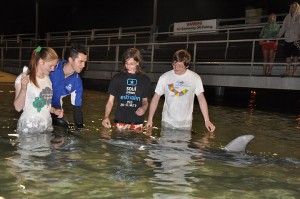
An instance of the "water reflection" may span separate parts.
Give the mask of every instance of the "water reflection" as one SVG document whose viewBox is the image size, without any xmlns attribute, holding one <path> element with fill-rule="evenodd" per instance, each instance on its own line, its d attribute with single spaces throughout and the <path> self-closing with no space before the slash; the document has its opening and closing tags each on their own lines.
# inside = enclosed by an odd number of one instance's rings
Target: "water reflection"
<svg viewBox="0 0 300 199">
<path fill-rule="evenodd" d="M 54 136 L 52 132 L 43 132 L 45 133 L 40 133 L 20 134 L 17 142 L 18 142 L 17 146 L 16 155 L 12 157 L 8 158 L 12 167 L 18 171 L 17 173 L 21 175 L 25 174 L 29 173 L 23 171 L 39 170 L 43 170 L 47 168 L 46 161 L 45 157 L 49 156 L 51 153 L 52 147 L 56 148 L 62 145 L 64 141 L 63 137 Z M 24 179 L 24 177 L 21 178 Z"/>
<path fill-rule="evenodd" d="M 300 133 L 300 98 L 297 103 L 298 103 L 298 113 L 299 113 L 296 119 L 297 123 L 296 127 L 299 131 Z"/>
<path fill-rule="evenodd" d="M 50 154 L 51 152 L 51 147 L 58 147 L 63 144 L 64 140 L 65 139 L 61 136 L 56 135 L 51 132 L 40 132 L 36 133 L 20 133 L 18 139 L 18 148 L 17 153 L 23 155 L 42 156 L 46 156 Z"/>
<path fill-rule="evenodd" d="M 13 142 L 17 142 L 16 149 L 12 156 L 7 158 L 7 163 L 9 166 L 8 171 L 17 178 L 17 183 L 20 193 L 31 194 L 40 194 L 39 184 L 43 184 L 48 181 L 53 174 L 55 174 L 57 169 L 61 169 L 70 168 L 75 166 L 79 164 L 79 160 L 76 156 L 76 159 L 72 158 L 72 154 L 76 153 L 77 149 L 75 145 L 76 142 L 74 137 L 66 136 L 66 134 L 62 135 L 61 136 L 61 132 L 55 132 L 50 132 L 23 134 L 19 134 L 19 138 Z M 58 179 L 54 178 L 56 182 Z"/>
<path fill-rule="evenodd" d="M 254 114 L 253 113 L 255 109 L 256 103 L 255 104 L 256 100 L 255 99 L 256 95 L 256 91 L 255 90 L 251 90 L 250 94 L 249 107 L 250 114 Z"/>
<path fill-rule="evenodd" d="M 197 180 L 190 174 L 197 168 L 193 164 L 196 157 L 202 158 L 198 148 L 196 149 L 190 148 L 192 136 L 191 131 L 183 131 L 168 129 L 155 129 L 142 133 L 138 133 L 130 131 L 122 131 L 106 129 L 103 129 L 100 136 L 102 141 L 108 145 L 106 148 L 110 148 L 109 156 L 115 160 L 115 164 L 111 168 L 111 177 L 121 182 L 136 182 L 145 183 L 145 179 L 149 183 L 154 184 L 152 198 L 189 198 L 189 194 L 194 191 L 192 184 Z M 143 161 L 145 165 L 139 165 Z M 152 187 L 148 190 L 151 191 Z"/>
<path fill-rule="evenodd" d="M 139 168 L 133 163 L 140 159 L 144 149 L 143 147 L 152 140 L 148 136 L 142 133 L 138 133 L 133 131 L 128 131 L 126 130 L 122 131 L 107 129 L 103 128 L 100 135 L 101 138 L 100 141 L 104 142 L 106 146 L 110 151 L 106 149 L 106 155 L 115 160 L 114 164 L 111 168 L 111 178 L 117 181 L 134 182 L 142 178 L 142 175 L 136 175 L 142 173 L 143 168 Z"/>
<path fill-rule="evenodd" d="M 168 129 L 163 129 L 160 137 L 155 148 L 149 150 L 149 158 L 146 160 L 148 165 L 154 168 L 154 177 L 151 181 L 155 182 L 157 184 L 156 189 L 174 192 L 168 197 L 179 197 L 186 198 L 187 195 L 183 193 L 188 193 L 192 191 L 191 181 L 193 177 L 188 177 L 191 172 L 197 168 L 192 164 L 194 160 L 191 158 L 194 156 L 201 155 L 188 150 L 188 146 L 191 140 L 191 136 L 189 131 L 180 131 Z M 175 190 L 180 190 L 180 193 L 179 193 Z M 163 195 L 158 195 L 161 197 Z"/>
</svg>

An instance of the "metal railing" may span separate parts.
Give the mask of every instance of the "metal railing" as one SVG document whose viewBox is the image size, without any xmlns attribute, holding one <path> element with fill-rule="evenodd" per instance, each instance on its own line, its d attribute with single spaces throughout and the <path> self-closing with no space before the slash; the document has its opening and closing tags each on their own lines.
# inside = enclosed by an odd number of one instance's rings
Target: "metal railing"
<svg viewBox="0 0 300 199">
<path fill-rule="evenodd" d="M 119 71 L 121 53 L 127 48 L 134 47 L 141 49 L 144 56 L 146 66 L 146 71 L 152 73 L 158 73 L 163 72 L 169 69 L 171 59 L 174 52 L 179 49 L 185 49 L 192 53 L 193 58 L 191 69 L 207 74 L 224 74 L 247 75 L 251 76 L 256 74 L 259 68 L 261 71 L 262 59 L 262 53 L 257 41 L 261 39 L 257 39 L 261 28 L 265 23 L 250 25 L 223 26 L 217 29 L 215 33 L 209 33 L 204 31 L 192 32 L 183 32 L 179 35 L 173 35 L 173 32 L 158 32 L 151 36 L 151 26 L 133 27 L 125 28 L 85 30 L 48 33 L 46 39 L 39 39 L 38 42 L 44 42 L 44 46 L 49 46 L 54 48 L 59 53 L 60 57 L 64 57 L 65 51 L 73 41 L 82 42 L 87 46 L 89 59 L 87 66 L 87 70 Z M 1 68 L 7 67 L 20 68 L 24 65 L 28 64 L 32 50 L 36 47 L 33 43 L 38 41 L 31 38 L 35 35 L 16 35 L 16 45 L 8 45 L 8 43 L 2 44 L 11 40 L 6 37 L 1 37 L 2 45 L 0 48 L 1 52 Z M 242 39 L 234 39 L 235 34 L 240 36 L 249 32 L 253 33 L 252 38 Z M 275 65 L 286 65 L 278 54 Z M 213 35 L 215 37 L 223 35 L 222 39 L 214 38 L 205 38 Z M 167 39 L 161 40 L 152 38 L 158 38 L 162 36 Z M 138 41 L 142 37 L 147 40 Z M 237 20 L 244 20 L 247 18 L 240 18 Z M 173 38 L 173 42 L 168 40 Z M 282 37 L 279 41 L 284 40 Z"/>
<path fill-rule="evenodd" d="M 170 69 L 170 63 L 174 52 L 179 49 L 187 49 L 192 55 L 191 69 L 204 74 L 209 74 L 228 75 L 228 74 L 253 76 L 252 75 L 261 74 L 262 59 L 261 50 L 257 48 L 259 39 L 244 39 L 240 40 L 195 41 L 183 42 L 175 42 L 143 43 L 134 44 L 139 48 L 144 56 L 145 71 L 151 73 L 161 73 Z M 127 43 L 123 44 L 99 45 L 87 45 L 89 59 L 86 68 L 91 71 L 109 71 L 116 72 L 120 70 L 121 59 L 121 55 L 128 47 L 133 47 L 133 43 Z M 19 46 L 17 47 L 0 47 L 1 56 L 0 59 L 2 68 L 7 67 L 21 69 L 23 65 L 27 65 L 29 62 L 32 50 L 36 47 L 25 47 Z M 234 53 L 231 55 L 232 59 L 228 59 L 228 54 L 224 57 L 223 52 L 227 50 L 228 46 L 232 46 L 236 50 L 233 52 L 243 52 L 244 54 L 239 55 Z M 69 46 L 63 45 L 61 46 L 52 46 L 58 53 L 60 57 L 64 57 L 64 53 Z M 279 65 L 284 66 L 285 63 L 276 61 L 274 69 Z M 208 56 L 208 57 L 201 55 L 204 51 Z M 209 57 L 211 55 L 215 54 L 214 57 Z M 218 50 L 220 54 L 216 55 Z"/>
<path fill-rule="evenodd" d="M 141 26 L 137 27 L 124 27 L 105 29 L 96 29 L 86 30 L 70 31 L 54 32 L 50 32 L 46 33 L 46 39 L 47 41 L 60 39 L 64 39 L 68 41 L 72 39 L 81 39 L 83 38 L 87 40 L 93 40 L 98 39 L 115 37 L 120 39 L 121 38 L 128 35 L 132 36 L 137 37 L 143 36 L 150 37 L 151 31 L 151 26 Z"/>
<path fill-rule="evenodd" d="M 153 38 L 157 38 L 160 34 L 161 35 L 167 34 L 160 32 L 152 30 L 152 24 L 147 26 L 127 27 L 110 28 L 83 30 L 77 30 L 54 32 L 50 32 L 46 33 L 45 37 L 41 36 L 36 36 L 35 33 L 23 34 L 0 35 L 0 43 L 2 44 L 6 42 L 14 42 L 18 43 L 30 40 L 34 43 L 38 43 L 42 41 L 48 42 L 52 40 L 65 40 L 65 43 L 73 39 L 83 39 L 87 40 L 104 39 L 119 38 L 131 36 L 136 37 L 149 37 L 151 42 L 154 42 Z M 218 31 L 227 31 L 230 36 L 230 31 L 234 31 L 236 30 L 261 28 L 267 21 L 268 15 L 262 15 L 264 16 L 248 17 L 237 18 L 221 19 L 217 19 L 217 27 Z M 277 21 L 280 25 L 283 21 L 283 17 L 288 13 L 277 14 Z M 246 24 L 245 22 L 248 20 L 252 20 L 257 18 L 262 23 L 252 24 Z M 187 37 L 197 34 L 206 34 L 205 30 L 191 33 L 186 32 Z M 172 28 L 173 24 L 169 25 L 169 35 L 173 34 Z"/>
</svg>

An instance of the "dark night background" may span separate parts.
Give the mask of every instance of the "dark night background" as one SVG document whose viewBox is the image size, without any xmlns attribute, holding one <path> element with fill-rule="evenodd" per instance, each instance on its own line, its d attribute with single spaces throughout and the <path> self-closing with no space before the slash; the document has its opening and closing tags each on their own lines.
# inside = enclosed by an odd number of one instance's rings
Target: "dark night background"
<svg viewBox="0 0 300 199">
<path fill-rule="evenodd" d="M 42 34 L 49 32 L 75 30 L 84 30 L 110 28 L 151 25 L 153 21 L 153 4 L 154 0 L 38 0 L 39 10 L 39 33 Z M 278 13 L 287 13 L 291 2 L 290 0 L 157 0 L 157 24 L 159 32 L 168 31 L 169 25 L 175 22 L 189 21 L 194 20 L 237 18 L 245 16 L 245 10 L 247 7 L 258 8 L 263 8 L 263 14 L 268 14 L 272 12 Z M 0 23 L 0 34 L 35 33 L 35 16 L 36 0 L 6 0 L 1 2 Z"/>
</svg>

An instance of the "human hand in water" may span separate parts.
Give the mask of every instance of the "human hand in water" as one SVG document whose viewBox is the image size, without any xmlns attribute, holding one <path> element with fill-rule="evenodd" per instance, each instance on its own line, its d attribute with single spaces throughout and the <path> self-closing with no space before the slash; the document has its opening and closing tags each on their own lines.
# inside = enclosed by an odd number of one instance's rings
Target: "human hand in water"
<svg viewBox="0 0 300 199">
<path fill-rule="evenodd" d="M 215 127 L 208 119 L 206 122 L 205 120 L 205 125 L 208 131 L 212 133 L 214 132 L 215 128 Z"/>
<path fill-rule="evenodd" d="M 110 118 L 106 117 L 102 120 L 102 125 L 107 128 L 111 128 L 111 124 L 109 119 Z"/>
<path fill-rule="evenodd" d="M 64 114 L 64 111 L 60 109 L 55 109 L 55 110 L 54 114 L 57 115 L 58 118 L 62 118 Z"/>
<path fill-rule="evenodd" d="M 146 128 L 148 129 L 152 128 L 153 124 L 153 122 L 152 121 L 148 119 L 147 123 L 146 124 Z"/>
<path fill-rule="evenodd" d="M 61 109 L 57 109 L 52 107 L 50 112 L 56 115 L 58 119 L 59 118 L 62 118 L 64 114 L 64 111 Z"/>
</svg>

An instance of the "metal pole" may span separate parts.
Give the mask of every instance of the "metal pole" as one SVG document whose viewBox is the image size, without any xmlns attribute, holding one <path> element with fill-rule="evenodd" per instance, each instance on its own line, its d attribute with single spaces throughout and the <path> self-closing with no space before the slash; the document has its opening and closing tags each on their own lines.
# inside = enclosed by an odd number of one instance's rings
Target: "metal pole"
<svg viewBox="0 0 300 199">
<path fill-rule="evenodd" d="M 152 72 L 153 68 L 154 52 L 155 35 L 156 30 L 157 12 L 157 0 L 154 0 L 153 13 L 153 21 L 151 30 L 150 41 L 152 43 L 151 46 L 151 67 L 150 71 Z M 149 45 L 148 49 L 150 47 Z"/>
<path fill-rule="evenodd" d="M 154 0 L 153 15 L 153 21 L 151 35 L 152 33 L 151 37 L 152 35 L 152 42 L 155 42 L 155 35 L 154 35 L 156 31 L 157 21 L 157 0 Z"/>
<path fill-rule="evenodd" d="M 37 42 L 38 36 L 38 26 L 39 20 L 38 22 L 39 16 L 39 11 L 38 6 L 39 8 L 38 4 L 38 0 L 36 0 L 36 14 L 35 18 L 36 16 L 35 29 L 35 39 Z"/>
<path fill-rule="evenodd" d="M 253 67 L 254 63 L 253 65 L 254 61 L 255 47 L 255 41 L 253 41 L 252 44 L 252 50 L 251 61 L 251 65 L 250 76 L 252 76 L 253 71 Z"/>
</svg>

